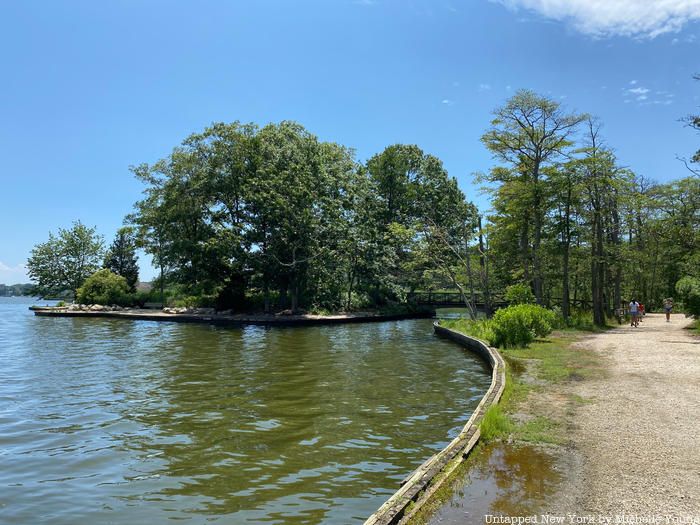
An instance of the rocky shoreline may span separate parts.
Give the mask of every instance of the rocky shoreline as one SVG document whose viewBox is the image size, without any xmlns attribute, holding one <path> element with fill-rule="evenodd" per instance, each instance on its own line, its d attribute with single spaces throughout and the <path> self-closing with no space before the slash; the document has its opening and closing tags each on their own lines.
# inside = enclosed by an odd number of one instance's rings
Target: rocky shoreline
<svg viewBox="0 0 700 525">
<path fill-rule="evenodd" d="M 434 316 L 434 311 L 420 311 L 395 314 L 384 314 L 376 312 L 356 312 L 331 315 L 293 314 L 286 312 L 275 314 L 234 314 L 229 311 L 216 311 L 211 308 L 164 308 L 160 310 L 127 307 L 98 305 L 72 305 L 57 307 L 30 307 L 36 316 L 49 317 L 99 317 L 135 320 L 182 322 L 195 322 L 226 325 L 314 325 L 389 321 L 407 319 L 430 318 Z"/>
</svg>

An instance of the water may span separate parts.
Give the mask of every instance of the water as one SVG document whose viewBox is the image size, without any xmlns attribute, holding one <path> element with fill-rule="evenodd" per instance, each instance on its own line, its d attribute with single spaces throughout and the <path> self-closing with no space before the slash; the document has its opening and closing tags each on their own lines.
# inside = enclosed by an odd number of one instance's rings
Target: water
<svg viewBox="0 0 700 525">
<path fill-rule="evenodd" d="M 438 319 L 469 319 L 470 317 L 469 313 L 467 308 L 462 307 L 460 308 L 440 308 L 436 309 L 436 314 L 435 314 Z M 486 313 L 481 310 L 476 310 L 476 318 L 486 318 Z"/>
<path fill-rule="evenodd" d="M 398 488 L 400 480 L 457 434 L 487 388 L 491 377 L 481 361 L 453 344 L 433 336 L 429 320 L 305 328 L 233 328 L 123 320 L 35 317 L 26 309 L 31 300 L 0 297 L 0 523 L 102 524 L 164 523 L 170 519 L 191 523 L 360 523 Z"/>
<path fill-rule="evenodd" d="M 486 515 L 521 516 L 528 516 L 551 512 L 557 509 L 547 508 L 547 504 L 571 467 L 541 448 L 527 445 L 516 446 L 494 443 L 488 445 L 474 458 L 468 474 L 453 481 L 452 486 L 453 493 L 450 499 L 430 518 L 429 525 L 483 525 Z"/>
</svg>

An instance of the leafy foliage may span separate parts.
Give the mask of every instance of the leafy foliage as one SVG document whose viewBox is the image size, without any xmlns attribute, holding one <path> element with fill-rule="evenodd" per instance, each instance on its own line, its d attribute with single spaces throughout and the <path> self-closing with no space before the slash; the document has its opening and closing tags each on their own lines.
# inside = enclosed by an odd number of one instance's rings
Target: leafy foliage
<svg viewBox="0 0 700 525">
<path fill-rule="evenodd" d="M 530 288 L 529 285 L 522 283 L 517 283 L 506 287 L 505 299 L 510 305 L 527 304 L 531 304 L 535 303 L 535 297 Z"/>
<path fill-rule="evenodd" d="M 35 246 L 27 263 L 29 277 L 36 283 L 38 293 L 45 296 L 55 295 L 67 291 L 75 294 L 84 281 L 100 267 L 103 251 L 103 239 L 96 234 L 95 228 L 90 228 L 77 221 L 71 229 L 59 229 L 58 235 L 49 234 L 49 240 Z"/>
<path fill-rule="evenodd" d="M 493 211 L 487 227 L 491 285 L 504 290 L 511 284 L 526 283 L 533 291 L 538 305 L 558 305 L 567 327 L 588 322 L 584 319 L 572 319 L 577 309 L 592 311 L 594 325 L 605 326 L 608 317 L 634 297 L 645 303 L 648 311 L 660 308 L 664 297 L 674 295 L 676 282 L 685 275 L 700 277 L 700 178 L 690 177 L 665 184 L 656 184 L 619 166 L 612 149 L 602 139 L 600 122 L 584 115 L 566 115 L 556 102 L 527 92 L 519 93 L 495 112 L 495 119 L 482 138 L 500 164 L 478 179 L 490 183 Z M 532 125 L 545 119 L 551 131 Z M 545 152 L 546 145 L 555 146 Z"/>
<path fill-rule="evenodd" d="M 79 303 L 84 304 L 117 305 L 127 305 L 131 304 L 132 299 L 129 293 L 129 287 L 125 278 L 114 273 L 107 269 L 101 269 L 86 279 L 83 285 L 78 289 L 76 298 Z"/>
<path fill-rule="evenodd" d="M 497 310 L 492 319 L 481 319 L 477 321 L 462 320 L 442 321 L 445 326 L 456 329 L 474 337 L 485 341 L 494 346 L 502 348 L 519 348 L 526 347 L 537 338 L 543 338 L 549 335 L 558 322 L 555 312 L 537 305 L 529 304 L 520 304 Z"/>
<path fill-rule="evenodd" d="M 439 253 L 441 267 L 449 274 L 459 259 L 444 243 L 439 251 L 426 230 L 446 232 L 462 247 L 464 235 L 472 235 L 475 211 L 438 159 L 413 146 L 396 145 L 371 158 L 365 167 L 356 162 L 352 151 L 338 144 L 322 142 L 297 123 L 287 121 L 259 128 L 253 124 L 219 123 L 187 138 L 171 155 L 151 166 L 141 165 L 132 169 L 147 188 L 129 219 L 137 234 L 138 245 L 151 254 L 161 270 L 162 294 L 171 284 L 180 287 L 179 300 L 210 296 L 219 309 L 289 309 L 335 310 L 404 301 L 408 290 L 421 286 Z"/>
<path fill-rule="evenodd" d="M 676 283 L 676 290 L 682 301 L 685 308 L 686 312 L 697 319 L 700 318 L 700 279 L 693 277 L 685 276 Z"/>
<path fill-rule="evenodd" d="M 556 316 L 553 312 L 537 305 L 521 304 L 498 310 L 493 317 L 493 336 L 492 345 L 499 347 L 526 347 L 537 337 L 543 338 L 550 334 L 556 321 Z"/>
<path fill-rule="evenodd" d="M 507 166 L 494 168 L 486 179 L 501 184 L 516 206 L 509 206 L 511 199 L 502 203 L 516 221 L 515 226 L 519 235 L 520 253 L 518 259 L 522 262 L 523 278 L 529 281 L 531 272 L 533 290 L 538 303 L 543 304 L 544 288 L 544 263 L 542 255 L 542 244 L 548 207 L 547 190 L 552 165 L 568 153 L 574 143 L 572 137 L 587 116 L 565 113 L 558 102 L 528 90 L 520 90 L 501 108 L 496 109 L 491 126 L 480 139 L 498 161 L 505 162 Z"/>
</svg>

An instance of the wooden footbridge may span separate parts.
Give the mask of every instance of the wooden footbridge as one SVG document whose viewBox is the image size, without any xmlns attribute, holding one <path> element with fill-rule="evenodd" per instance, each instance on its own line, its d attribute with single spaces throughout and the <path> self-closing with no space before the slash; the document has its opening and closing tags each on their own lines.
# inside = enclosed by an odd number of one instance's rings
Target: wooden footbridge
<svg viewBox="0 0 700 525">
<path fill-rule="evenodd" d="M 466 307 L 463 298 L 459 291 L 416 291 L 410 292 L 407 296 L 407 302 L 415 304 L 437 307 L 455 308 Z M 508 303 L 501 294 L 495 294 L 491 296 L 490 304 L 492 309 L 495 309 L 507 306 Z M 592 301 L 584 299 L 572 299 L 568 302 L 572 308 L 590 309 L 592 306 Z M 486 302 L 482 293 L 478 292 L 476 295 L 475 307 L 479 310 L 484 310 L 486 306 Z M 549 297 L 546 304 L 557 305 L 561 305 L 561 298 L 555 297 Z M 470 295 L 468 292 L 466 295 L 469 300 Z"/>
<path fill-rule="evenodd" d="M 438 307 L 452 307 L 454 308 L 465 307 L 465 303 L 462 294 L 458 291 L 419 291 L 415 292 L 410 292 L 407 297 L 407 301 L 414 304 Z M 498 308 L 508 305 L 501 295 L 495 295 L 491 297 L 490 304 L 491 308 Z M 486 308 L 486 302 L 482 294 L 476 294 L 475 308 L 482 310 Z M 468 300 L 471 294 L 466 294 Z"/>
</svg>

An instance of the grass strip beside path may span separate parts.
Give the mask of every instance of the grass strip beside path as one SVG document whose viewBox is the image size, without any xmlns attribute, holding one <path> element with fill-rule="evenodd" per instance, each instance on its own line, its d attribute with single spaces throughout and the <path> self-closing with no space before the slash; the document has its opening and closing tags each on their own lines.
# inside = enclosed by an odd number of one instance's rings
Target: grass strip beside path
<svg viewBox="0 0 700 525">
<path fill-rule="evenodd" d="M 468 459 L 456 469 L 448 482 L 444 484 L 431 501 L 423 507 L 410 523 L 415 524 L 429 523 L 432 515 L 462 490 L 473 466 L 488 461 L 496 443 L 506 443 L 511 446 L 525 445 L 546 448 L 547 453 L 555 456 L 564 454 L 568 442 L 567 429 L 572 423 L 576 407 L 591 402 L 571 392 L 575 383 L 598 377 L 605 373 L 601 357 L 593 351 L 585 349 L 575 344 L 581 339 L 595 330 L 565 329 L 555 331 L 545 339 L 537 340 L 527 348 L 498 349 L 506 362 L 506 386 L 500 403 L 489 408 L 481 424 L 481 440 Z M 440 321 L 444 326 L 477 337 L 481 334 L 472 333 L 476 323 L 461 319 Z M 551 472 L 552 479 L 558 479 L 558 473 Z"/>
</svg>

